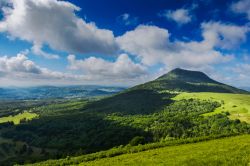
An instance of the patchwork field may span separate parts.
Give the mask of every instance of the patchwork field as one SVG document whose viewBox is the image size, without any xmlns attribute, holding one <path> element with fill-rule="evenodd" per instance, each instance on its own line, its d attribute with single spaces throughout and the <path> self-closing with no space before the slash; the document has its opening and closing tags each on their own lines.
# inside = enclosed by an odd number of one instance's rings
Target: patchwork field
<svg viewBox="0 0 250 166">
<path fill-rule="evenodd" d="M 221 107 L 220 107 L 214 110 L 216 111 L 209 113 L 203 115 L 207 116 L 212 115 L 223 112 L 228 112 L 230 113 L 229 117 L 232 119 L 239 119 L 248 123 L 250 123 L 250 95 L 242 94 L 237 94 L 217 93 L 207 93 L 203 92 L 201 93 L 182 93 L 178 95 L 173 99 L 177 100 L 186 99 L 191 99 L 191 98 L 195 99 L 210 100 L 217 101 L 221 103 Z"/>
</svg>

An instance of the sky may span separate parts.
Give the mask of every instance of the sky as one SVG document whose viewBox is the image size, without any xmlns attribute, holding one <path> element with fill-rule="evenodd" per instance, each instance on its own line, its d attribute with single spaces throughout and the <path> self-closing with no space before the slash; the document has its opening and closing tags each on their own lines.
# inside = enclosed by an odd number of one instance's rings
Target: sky
<svg viewBox="0 0 250 166">
<path fill-rule="evenodd" d="M 0 87 L 13 86 L 66 85 L 85 85 L 89 84 L 102 85 L 131 86 L 152 80 L 166 73 L 175 68 L 203 71 L 214 79 L 238 87 L 249 87 L 250 77 L 250 0 L 173 0 L 80 0 L 0 0 Z"/>
</svg>

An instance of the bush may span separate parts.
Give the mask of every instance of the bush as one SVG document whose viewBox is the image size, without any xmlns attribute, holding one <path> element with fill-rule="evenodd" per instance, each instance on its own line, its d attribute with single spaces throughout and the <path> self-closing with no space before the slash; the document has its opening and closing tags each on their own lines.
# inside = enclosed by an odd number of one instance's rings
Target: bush
<svg viewBox="0 0 250 166">
<path fill-rule="evenodd" d="M 140 144 L 144 144 L 145 142 L 145 138 L 142 136 L 137 136 L 135 137 L 131 140 L 129 144 L 132 146 L 135 146 Z"/>
</svg>

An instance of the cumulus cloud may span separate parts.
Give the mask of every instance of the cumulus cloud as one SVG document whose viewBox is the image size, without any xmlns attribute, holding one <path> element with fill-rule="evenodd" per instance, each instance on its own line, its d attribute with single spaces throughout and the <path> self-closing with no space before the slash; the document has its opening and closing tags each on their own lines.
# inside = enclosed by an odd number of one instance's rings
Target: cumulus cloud
<svg viewBox="0 0 250 166">
<path fill-rule="evenodd" d="M 241 0 L 232 4 L 231 8 L 235 13 L 244 14 L 247 16 L 248 20 L 250 20 L 250 0 Z"/>
<path fill-rule="evenodd" d="M 18 55 L 14 57 L 10 57 L 10 58 L 6 56 L 0 57 L 0 71 L 3 73 L 15 72 L 28 73 L 38 74 L 42 73 L 42 72 L 41 68 L 40 68 L 34 64 L 35 63 L 31 61 L 23 54 L 18 54 Z"/>
<path fill-rule="evenodd" d="M 85 74 L 93 77 L 94 78 L 105 79 L 122 80 L 133 79 L 137 78 L 146 74 L 146 68 L 140 64 L 135 63 L 129 58 L 127 54 L 121 54 L 116 60 L 115 62 L 106 61 L 106 60 L 100 58 L 92 57 L 82 60 L 76 60 L 75 56 L 73 55 L 69 55 L 68 57 L 69 65 L 69 69 L 74 70 L 81 71 Z"/>
<path fill-rule="evenodd" d="M 182 9 L 172 10 L 167 10 L 165 11 L 161 14 L 160 15 L 170 20 L 174 21 L 179 24 L 182 25 L 182 24 L 186 24 L 192 21 L 192 17 L 189 10 L 188 9 L 180 8 Z"/>
<path fill-rule="evenodd" d="M 3 5 L 2 9 L 4 17 L 0 23 L 0 32 L 7 32 L 10 37 L 17 38 L 33 43 L 33 51 L 40 55 L 51 58 L 57 58 L 57 56 L 46 53 L 41 50 L 42 46 L 49 45 L 52 49 L 64 51 L 72 53 L 99 53 L 110 54 L 114 53 L 117 49 L 114 36 L 112 31 L 98 28 L 93 22 L 89 23 L 86 22 L 82 19 L 76 16 L 75 12 L 81 9 L 69 2 L 56 0 L 10 0 L 7 5 Z"/>
<path fill-rule="evenodd" d="M 20 79 L 20 78 L 29 79 L 35 78 L 38 79 L 57 79 L 74 78 L 78 78 L 75 76 L 59 72 L 48 70 L 50 69 L 40 67 L 32 61 L 28 59 L 28 58 L 25 54 L 21 53 L 20 53 L 15 56 L 11 57 L 4 56 L 0 57 L 0 72 L 2 73 L 2 77 L 7 76 L 5 77 Z"/>
<path fill-rule="evenodd" d="M 227 49 L 231 49 L 236 47 L 240 44 L 246 40 L 246 34 L 249 30 L 249 28 L 247 27 L 234 25 L 232 24 L 226 24 L 218 22 L 209 22 L 205 23 L 202 23 L 201 27 L 203 31 L 202 37 L 203 35 L 204 40 L 202 44 L 208 47 L 209 48 L 217 47 L 218 48 Z"/>
<path fill-rule="evenodd" d="M 160 28 L 156 26 L 140 25 L 134 30 L 127 32 L 123 35 L 119 37 L 117 37 L 117 41 L 123 50 L 140 58 L 143 64 L 151 66 L 160 63 L 162 63 L 172 68 L 175 67 L 198 67 L 206 65 L 210 65 L 229 61 L 233 59 L 233 55 L 224 54 L 216 49 L 218 48 L 223 49 L 230 49 L 239 44 L 245 40 L 248 29 L 244 27 L 216 22 L 210 22 L 201 24 L 203 40 L 201 41 L 191 41 L 187 42 L 179 41 L 173 41 L 173 42 L 169 40 L 170 35 L 167 29 Z"/>
<path fill-rule="evenodd" d="M 89 84 L 116 85 L 129 85 L 143 82 L 147 80 L 147 75 L 146 68 L 140 64 L 135 63 L 125 54 L 120 55 L 115 62 L 107 61 L 103 59 L 99 58 L 92 57 L 82 60 L 77 60 L 74 55 L 68 55 L 69 69 L 71 70 L 65 70 L 64 72 L 54 71 L 47 68 L 42 67 L 38 65 L 34 62 L 29 59 L 25 52 L 23 52 L 11 57 L 5 56 L 0 56 L 0 85 L 3 86 L 18 85 L 16 86 L 26 85 L 50 85 Z"/>
</svg>

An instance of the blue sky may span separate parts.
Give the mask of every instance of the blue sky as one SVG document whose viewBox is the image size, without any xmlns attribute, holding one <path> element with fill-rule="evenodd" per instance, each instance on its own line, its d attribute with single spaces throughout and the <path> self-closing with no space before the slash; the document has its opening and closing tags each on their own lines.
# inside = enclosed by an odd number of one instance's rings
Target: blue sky
<svg viewBox="0 0 250 166">
<path fill-rule="evenodd" d="M 90 84 L 130 86 L 151 80 L 177 67 L 186 69 L 203 71 L 216 80 L 236 86 L 249 86 L 250 80 L 250 50 L 249 46 L 250 40 L 249 36 L 250 24 L 250 0 L 237 0 L 233 1 L 225 0 L 216 1 L 210 0 L 177 1 L 173 0 L 115 0 L 83 0 L 79 1 L 75 0 L 64 1 L 54 0 L 0 0 L 0 86 L 22 86 L 55 85 Z"/>
</svg>

